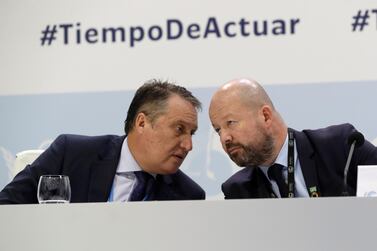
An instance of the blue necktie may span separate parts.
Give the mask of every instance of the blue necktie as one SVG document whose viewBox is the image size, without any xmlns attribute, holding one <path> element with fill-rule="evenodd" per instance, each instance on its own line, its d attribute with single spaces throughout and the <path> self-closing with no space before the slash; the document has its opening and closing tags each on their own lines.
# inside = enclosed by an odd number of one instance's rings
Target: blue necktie
<svg viewBox="0 0 377 251">
<path fill-rule="evenodd" d="M 154 192 L 155 180 L 153 176 L 146 172 L 142 171 L 136 171 L 134 173 L 136 177 L 136 182 L 135 187 L 132 192 L 130 196 L 129 201 L 140 201 L 153 200 L 154 198 Z"/>
<path fill-rule="evenodd" d="M 282 172 L 283 168 L 283 166 L 279 164 L 273 164 L 268 170 L 268 172 L 267 172 L 270 179 L 271 180 L 273 180 L 277 183 L 281 197 L 288 197 L 288 187 L 285 181 L 284 180 Z"/>
</svg>

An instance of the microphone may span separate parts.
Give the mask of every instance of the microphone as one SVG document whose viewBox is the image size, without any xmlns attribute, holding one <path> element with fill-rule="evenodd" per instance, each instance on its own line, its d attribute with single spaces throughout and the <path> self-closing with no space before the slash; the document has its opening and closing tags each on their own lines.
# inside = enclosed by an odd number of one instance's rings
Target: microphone
<svg viewBox="0 0 377 251">
<path fill-rule="evenodd" d="M 364 138 L 363 134 L 359 133 L 361 132 L 355 131 L 352 133 L 351 134 L 348 139 L 348 144 L 351 145 L 354 143 L 355 143 L 355 146 L 358 147 L 364 144 L 365 139 Z"/>
<path fill-rule="evenodd" d="M 359 132 L 355 131 L 352 133 L 351 133 L 348 139 L 348 144 L 351 145 L 345 168 L 344 169 L 344 176 L 343 187 L 343 191 L 342 195 L 345 196 L 349 196 L 348 189 L 347 190 L 348 185 L 347 184 L 347 180 L 348 172 L 350 164 L 353 154 L 355 148 L 360 146 L 363 145 L 365 140 L 363 135 Z"/>
</svg>

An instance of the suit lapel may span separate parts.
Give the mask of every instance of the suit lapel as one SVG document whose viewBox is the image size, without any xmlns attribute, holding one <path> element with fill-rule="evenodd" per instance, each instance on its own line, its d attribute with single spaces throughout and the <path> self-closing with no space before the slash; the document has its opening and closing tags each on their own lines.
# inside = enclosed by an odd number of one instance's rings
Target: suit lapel
<svg viewBox="0 0 377 251">
<path fill-rule="evenodd" d="M 235 182 L 228 188 L 230 193 L 232 197 L 240 199 L 243 198 L 267 198 L 272 197 L 272 191 L 271 184 L 265 176 L 263 172 L 259 167 L 255 166 L 249 166 L 251 167 L 246 167 L 236 174 L 235 178 Z"/>
<path fill-rule="evenodd" d="M 180 200 L 185 199 L 182 195 L 177 193 L 174 188 L 173 185 L 173 180 L 171 176 L 169 175 L 157 175 L 156 178 L 155 200 Z"/>
<path fill-rule="evenodd" d="M 255 181 L 250 183 L 256 185 L 256 187 L 251 189 L 251 191 L 256 191 L 256 194 L 252 195 L 255 198 L 275 198 L 276 196 L 273 191 L 272 186 L 270 182 L 265 175 L 262 170 L 258 167 L 254 167 L 253 170 L 253 178 Z"/>
<path fill-rule="evenodd" d="M 319 186 L 314 157 L 314 151 L 310 142 L 304 133 L 293 130 L 295 138 L 297 145 L 298 157 L 300 162 L 301 168 L 310 197 L 316 197 L 320 195 Z"/>
<path fill-rule="evenodd" d="M 114 137 L 104 148 L 103 152 L 99 153 L 98 160 L 93 163 L 91 167 L 91 175 L 89 185 L 88 198 L 88 202 L 106 202 L 108 199 L 119 160 L 121 151 L 122 144 L 125 138 L 124 136 L 122 137 Z"/>
</svg>

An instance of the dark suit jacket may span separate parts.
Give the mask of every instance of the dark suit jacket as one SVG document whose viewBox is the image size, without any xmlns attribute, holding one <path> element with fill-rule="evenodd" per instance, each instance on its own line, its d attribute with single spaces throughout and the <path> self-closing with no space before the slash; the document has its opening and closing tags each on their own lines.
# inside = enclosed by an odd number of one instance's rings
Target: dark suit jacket
<svg viewBox="0 0 377 251">
<path fill-rule="evenodd" d="M 315 130 L 294 131 L 296 147 L 298 152 L 298 156 L 306 185 L 310 196 L 309 187 L 316 187 L 318 192 L 319 196 L 341 196 L 343 189 L 344 170 L 350 147 L 348 140 L 349 135 L 356 130 L 351 124 L 343 124 Z M 229 178 L 221 187 L 226 199 L 249 198 L 270 198 L 272 192 L 270 183 L 261 170 L 257 167 L 246 167 Z M 348 190 L 351 196 L 356 194 L 357 170 L 357 165 L 373 165 L 377 164 L 377 148 L 366 140 L 363 145 L 355 149 L 350 166 L 348 176 Z"/>
<path fill-rule="evenodd" d="M 31 165 L 29 165 L 15 177 L 13 181 L 6 186 L 0 193 L 0 204 L 27 203 L 38 203 L 37 198 L 37 187 L 40 176 L 46 174 L 60 174 L 69 176 L 71 188 L 71 202 L 107 202 L 110 193 L 118 162 L 120 157 L 121 149 L 125 137 L 111 135 L 101 136 L 60 135 L 45 152 L 40 155 Z M 169 175 L 157 175 L 156 179 L 155 200 L 193 200 L 205 198 L 205 193 L 203 189 L 181 171 L 179 169 L 175 174 Z"/>
</svg>

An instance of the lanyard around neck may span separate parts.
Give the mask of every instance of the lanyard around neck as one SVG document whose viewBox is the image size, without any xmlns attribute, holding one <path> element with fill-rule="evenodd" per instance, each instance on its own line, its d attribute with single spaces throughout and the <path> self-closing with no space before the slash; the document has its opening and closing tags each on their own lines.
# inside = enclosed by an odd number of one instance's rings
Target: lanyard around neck
<svg viewBox="0 0 377 251">
<path fill-rule="evenodd" d="M 288 170 L 288 198 L 292 198 L 295 196 L 294 193 L 295 186 L 294 173 L 294 134 L 292 130 L 290 129 L 288 129 L 288 158 L 287 162 Z"/>
</svg>

